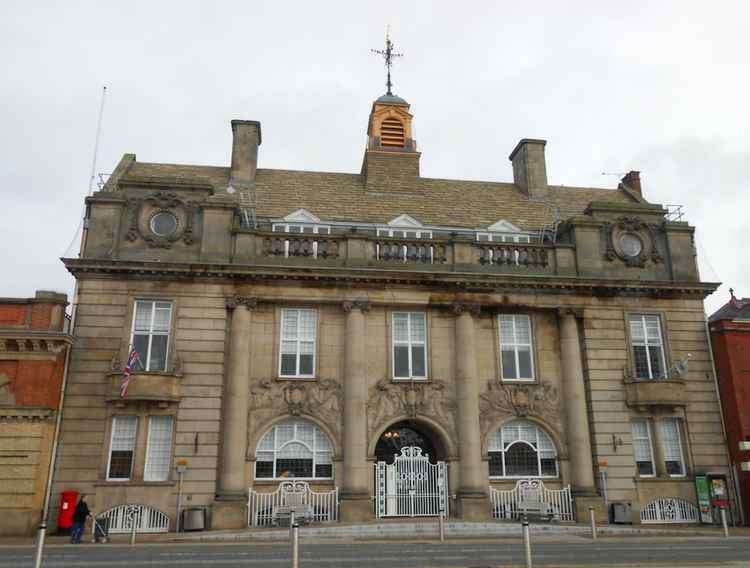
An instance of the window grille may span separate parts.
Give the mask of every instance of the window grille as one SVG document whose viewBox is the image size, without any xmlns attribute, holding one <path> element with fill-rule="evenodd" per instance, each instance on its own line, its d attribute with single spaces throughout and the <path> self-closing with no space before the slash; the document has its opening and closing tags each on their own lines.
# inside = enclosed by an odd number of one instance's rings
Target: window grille
<svg viewBox="0 0 750 568">
<path fill-rule="evenodd" d="M 546 477 L 558 477 L 557 455 L 556 449 L 551 439 L 545 431 L 534 423 L 524 420 L 515 420 L 498 429 L 490 439 L 488 451 L 489 455 L 489 474 L 491 478 Z"/>
<path fill-rule="evenodd" d="M 130 479 L 132 472 L 133 460 L 137 428 L 137 416 L 113 416 L 112 428 L 107 478 L 109 480 L 126 480 Z"/>
<path fill-rule="evenodd" d="M 419 312 L 397 312 L 392 314 L 392 343 L 393 375 L 395 379 L 426 379 L 426 314 Z"/>
<path fill-rule="evenodd" d="M 642 477 L 654 476 L 655 472 L 654 467 L 652 449 L 652 445 L 649 422 L 645 420 L 638 420 L 631 423 L 632 438 L 637 471 L 638 475 Z"/>
<path fill-rule="evenodd" d="M 314 424 L 303 420 L 287 420 L 273 427 L 261 438 L 256 451 L 256 479 L 267 478 L 278 478 L 329 479 L 333 478 L 333 467 L 332 460 L 333 452 L 332 445 L 327 435 Z"/>
<path fill-rule="evenodd" d="M 168 480 L 171 466 L 173 419 L 171 416 L 151 416 L 149 419 L 149 428 L 144 476 L 144 481 L 164 481 Z"/>
<path fill-rule="evenodd" d="M 171 302 L 157 301 L 137 300 L 135 304 L 131 342 L 138 355 L 134 370 L 139 371 L 164 372 L 167 368 L 167 360 L 172 308 Z"/>
<path fill-rule="evenodd" d="M 526 315 L 510 314 L 501 314 L 498 316 L 499 326 L 501 365 L 501 372 L 503 380 L 534 380 L 534 369 L 532 353 L 532 337 L 530 317 Z"/>
<path fill-rule="evenodd" d="M 674 418 L 669 418 L 660 421 L 659 426 L 659 431 L 665 463 L 666 473 L 673 477 L 680 477 L 685 475 L 685 471 L 679 420 Z"/>
<path fill-rule="evenodd" d="M 641 378 L 656 379 L 665 377 L 665 363 L 660 318 L 656 315 L 631 315 L 629 320 L 630 326 L 630 337 L 633 350 L 633 355 L 636 377 Z"/>
<path fill-rule="evenodd" d="M 287 377 L 314 377 L 317 318 L 317 311 L 310 309 L 282 309 L 281 318 L 281 340 L 279 370 L 280 376 Z"/>
</svg>

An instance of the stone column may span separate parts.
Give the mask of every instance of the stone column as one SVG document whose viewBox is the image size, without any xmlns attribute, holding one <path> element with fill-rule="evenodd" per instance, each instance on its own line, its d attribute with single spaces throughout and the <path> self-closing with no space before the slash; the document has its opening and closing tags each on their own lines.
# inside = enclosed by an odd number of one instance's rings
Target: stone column
<svg viewBox="0 0 750 568">
<path fill-rule="evenodd" d="M 575 311 L 565 309 L 559 311 L 563 393 L 566 433 L 570 459 L 571 487 L 575 496 L 577 517 L 579 521 L 587 519 L 589 505 L 602 510 L 597 512 L 597 517 L 603 515 L 603 501 L 597 495 L 594 479 L 587 404 L 583 373 L 580 343 Z"/>
<path fill-rule="evenodd" d="M 481 434 L 479 418 L 479 385 L 476 358 L 476 344 L 474 315 L 479 313 L 479 307 L 456 303 L 453 308 L 456 315 L 455 326 L 455 340 L 457 419 L 459 462 L 459 487 L 457 497 L 457 514 L 464 519 L 485 520 L 489 518 L 489 502 L 487 497 L 488 471 L 481 458 Z"/>
<path fill-rule="evenodd" d="M 342 522 L 355 522 L 372 519 L 372 508 L 368 480 L 366 409 L 367 394 L 366 371 L 366 321 L 365 312 L 369 310 L 369 304 L 365 301 L 346 301 L 342 306 L 346 314 L 345 340 L 344 399 L 343 426 L 343 475 L 340 510 Z"/>
<path fill-rule="evenodd" d="M 251 337 L 250 316 L 250 309 L 255 307 L 257 299 L 236 297 L 227 301 L 227 308 L 233 311 L 231 320 L 229 344 L 229 354 L 225 378 L 223 403 L 222 444 L 216 500 L 212 508 L 212 529 L 244 528 L 247 524 L 245 511 L 247 498 L 247 481 L 245 473 L 246 466 L 248 405 L 250 370 L 250 341 Z"/>
</svg>

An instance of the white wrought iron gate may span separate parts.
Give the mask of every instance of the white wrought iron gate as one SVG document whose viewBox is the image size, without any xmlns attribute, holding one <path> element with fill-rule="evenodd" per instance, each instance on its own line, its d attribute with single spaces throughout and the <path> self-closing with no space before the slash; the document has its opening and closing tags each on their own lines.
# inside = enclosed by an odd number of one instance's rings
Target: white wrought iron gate
<svg viewBox="0 0 750 568">
<path fill-rule="evenodd" d="M 438 516 L 441 511 L 448 517 L 449 509 L 447 468 L 445 462 L 431 464 L 427 455 L 423 455 L 421 448 L 414 446 L 401 447 L 401 454 L 395 456 L 394 463 L 390 465 L 383 461 L 375 463 L 376 504 L 375 504 L 377 517 L 405 516 L 409 517 L 428 516 Z"/>
</svg>

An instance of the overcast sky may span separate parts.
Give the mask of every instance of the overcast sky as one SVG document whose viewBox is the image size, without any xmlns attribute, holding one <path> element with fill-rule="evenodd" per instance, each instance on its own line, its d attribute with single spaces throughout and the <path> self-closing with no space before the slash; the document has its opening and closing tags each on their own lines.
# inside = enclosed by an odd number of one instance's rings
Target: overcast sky
<svg viewBox="0 0 750 568">
<path fill-rule="evenodd" d="M 38 2 L 4 0 L 0 6 L 0 185 L 2 197 L 0 296 L 32 296 L 36 288 L 72 293 L 74 283 L 59 260 L 75 236 L 87 192 L 102 85 L 108 86 L 97 171 L 110 173 L 123 153 L 136 153 L 139 161 L 229 165 L 231 146 L 230 119 L 252 119 L 263 123 L 259 167 L 359 172 L 371 101 L 384 92 L 384 67 L 369 48 L 382 48 L 387 23 L 397 48 L 405 54 L 393 67 L 394 92 L 411 102 L 424 177 L 512 181 L 508 155 L 521 137 L 546 138 L 548 177 L 552 184 L 616 187 L 618 178 L 601 173 L 641 170 L 644 195 L 651 202 L 683 205 L 687 221 L 695 225 L 702 277 L 726 283 L 706 301 L 709 314 L 728 300 L 728 286 L 750 298 L 750 189 L 744 169 L 750 162 L 750 33 L 750 1 L 633 1 L 437 2 L 224 2 L 220 1 Z"/>
</svg>

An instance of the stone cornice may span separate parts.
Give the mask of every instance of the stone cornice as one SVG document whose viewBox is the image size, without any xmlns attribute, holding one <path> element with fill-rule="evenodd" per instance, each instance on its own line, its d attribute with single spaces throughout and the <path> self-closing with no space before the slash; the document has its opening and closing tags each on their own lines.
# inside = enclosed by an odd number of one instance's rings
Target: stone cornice
<svg viewBox="0 0 750 568">
<path fill-rule="evenodd" d="M 704 298 L 718 288 L 719 283 L 621 280 L 555 276 L 499 275 L 470 272 L 437 272 L 429 270 L 402 270 L 390 268 L 354 267 L 349 268 L 324 266 L 309 267 L 269 265 L 240 265 L 224 263 L 182 263 L 63 258 L 66 267 L 76 278 L 85 275 L 108 276 L 128 276 L 161 280 L 198 279 L 268 282 L 273 281 L 314 282 L 322 286 L 344 283 L 359 285 L 416 285 L 449 288 L 470 292 L 510 292 L 525 291 L 530 292 L 576 294 L 613 297 L 618 295 L 662 297 L 667 298 L 690 297 Z"/>
<path fill-rule="evenodd" d="M 43 421 L 50 420 L 54 417 L 55 411 L 48 408 L 29 407 L 31 408 L 17 407 L 4 407 L 0 406 L 0 421 L 33 420 Z"/>
</svg>

